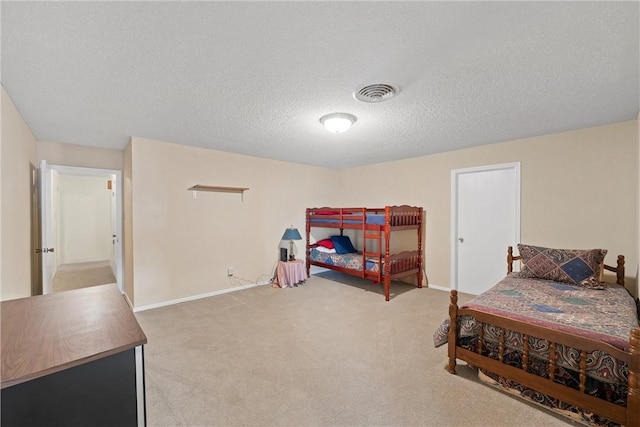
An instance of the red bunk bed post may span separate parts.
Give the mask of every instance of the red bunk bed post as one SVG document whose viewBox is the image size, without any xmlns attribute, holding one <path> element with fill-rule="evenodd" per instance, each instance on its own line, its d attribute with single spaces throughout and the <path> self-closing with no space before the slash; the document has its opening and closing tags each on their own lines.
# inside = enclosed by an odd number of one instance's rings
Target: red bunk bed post
<svg viewBox="0 0 640 427">
<path fill-rule="evenodd" d="M 362 208 L 360 213 L 362 217 L 362 226 L 361 230 L 362 234 L 362 258 L 363 256 L 362 264 L 363 268 L 360 276 L 362 279 L 366 278 L 366 265 L 367 265 L 366 261 L 367 245 L 366 246 L 367 235 L 366 212 L 366 208 Z"/>
<path fill-rule="evenodd" d="M 384 281 L 385 301 L 389 301 L 390 295 L 391 267 L 389 258 L 390 236 L 390 226 L 391 222 L 390 207 L 386 205 L 385 210 L 384 240 L 385 248 L 384 275 Z"/>
<path fill-rule="evenodd" d="M 423 212 L 422 208 L 419 208 L 417 220 L 418 226 L 417 232 L 418 234 L 418 262 L 417 285 L 418 288 L 422 288 L 423 266 L 422 241 L 423 217 Z"/>
<path fill-rule="evenodd" d="M 306 269 L 307 277 L 310 277 L 310 232 L 311 228 L 310 221 L 310 210 L 308 207 L 306 210 Z"/>
</svg>

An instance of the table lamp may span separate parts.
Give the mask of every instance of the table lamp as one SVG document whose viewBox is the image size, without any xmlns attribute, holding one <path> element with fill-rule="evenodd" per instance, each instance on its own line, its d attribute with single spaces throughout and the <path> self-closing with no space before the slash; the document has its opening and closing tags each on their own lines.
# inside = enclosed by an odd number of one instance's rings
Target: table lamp
<svg viewBox="0 0 640 427">
<path fill-rule="evenodd" d="M 283 235 L 281 240 L 289 240 L 290 242 L 290 251 L 289 260 L 295 260 L 295 258 L 293 250 L 294 240 L 302 240 L 302 238 L 300 234 L 297 229 L 292 226 L 291 227 L 286 229 Z"/>
</svg>

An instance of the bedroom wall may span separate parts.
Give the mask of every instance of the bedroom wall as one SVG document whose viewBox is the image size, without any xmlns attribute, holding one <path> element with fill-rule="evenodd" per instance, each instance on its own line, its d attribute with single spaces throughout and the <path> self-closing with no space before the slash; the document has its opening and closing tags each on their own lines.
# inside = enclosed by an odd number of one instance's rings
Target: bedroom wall
<svg viewBox="0 0 640 427">
<path fill-rule="evenodd" d="M 640 111 L 637 116 L 636 122 L 637 136 L 637 145 L 638 155 L 637 159 L 638 169 L 638 203 L 637 207 L 638 211 L 638 231 L 636 243 L 636 248 L 638 256 L 638 262 L 636 266 L 636 286 L 635 293 L 636 297 L 640 297 Z"/>
<path fill-rule="evenodd" d="M 343 185 L 339 203 L 354 206 L 366 205 L 405 204 L 423 206 L 427 212 L 426 221 L 426 271 L 430 284 L 446 287 L 450 284 L 450 172 L 454 169 L 520 161 L 521 165 L 521 242 L 564 248 L 580 248 L 603 247 L 609 250 L 608 262 L 615 263 L 616 254 L 625 254 L 626 260 L 628 288 L 637 294 L 636 275 L 638 260 L 638 141 L 636 120 L 614 124 L 536 137 L 358 168 L 343 170 L 343 179 L 351 185 Z"/>
<path fill-rule="evenodd" d="M 335 204 L 340 174 L 332 170 L 180 145 L 134 137 L 131 142 L 131 198 L 131 228 L 125 248 L 131 247 L 131 253 L 126 255 L 127 262 L 132 257 L 131 271 L 127 266 L 127 278 L 131 274 L 133 282 L 134 305 L 138 308 L 227 289 L 241 285 L 271 280 L 279 255 L 280 239 L 286 228 L 292 225 L 304 236 L 304 216 L 306 207 Z M 248 187 L 243 202 L 240 194 L 209 192 L 199 192 L 195 201 L 187 188 L 197 184 L 217 186 Z M 296 242 L 298 258 L 304 255 L 304 242 Z M 235 274 L 229 279 L 226 274 L 228 266 L 233 266 Z M 125 223 L 129 214 L 125 207 Z"/>
<path fill-rule="evenodd" d="M 135 305 L 133 274 L 134 265 L 133 260 L 133 233 L 132 210 L 133 202 L 132 179 L 132 147 L 131 140 L 123 151 L 123 233 L 122 240 L 124 268 L 124 290 L 131 304 Z"/>
<path fill-rule="evenodd" d="M 36 138 L 5 91 L 2 87 L 1 99 L 0 174 L 1 178 L 0 191 L 1 206 L 0 249 L 0 299 L 5 300 L 31 296 L 31 284 L 30 237 L 31 233 L 30 216 L 30 163 L 37 167 Z"/>
<path fill-rule="evenodd" d="M 63 264 L 97 261 L 110 260 L 112 251 L 112 229 L 111 193 L 106 186 L 107 178 L 94 176 L 59 175 L 59 243 L 58 263 Z"/>
<path fill-rule="evenodd" d="M 123 150 L 119 150 L 84 146 L 45 141 L 37 141 L 37 147 L 38 165 L 41 160 L 46 160 L 48 164 L 101 169 L 105 169 L 122 170 L 124 165 L 123 154 Z"/>
</svg>

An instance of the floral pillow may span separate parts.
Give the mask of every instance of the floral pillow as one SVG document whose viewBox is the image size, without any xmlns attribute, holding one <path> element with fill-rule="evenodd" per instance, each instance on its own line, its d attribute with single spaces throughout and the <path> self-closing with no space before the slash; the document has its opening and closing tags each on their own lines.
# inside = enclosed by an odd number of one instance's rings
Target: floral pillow
<svg viewBox="0 0 640 427">
<path fill-rule="evenodd" d="M 557 249 L 518 244 L 519 253 L 522 257 L 523 267 L 521 273 L 524 277 L 535 278 L 567 283 L 593 289 L 604 289 L 600 282 L 602 265 L 608 250 L 602 249 L 576 250 L 566 249 Z"/>
</svg>

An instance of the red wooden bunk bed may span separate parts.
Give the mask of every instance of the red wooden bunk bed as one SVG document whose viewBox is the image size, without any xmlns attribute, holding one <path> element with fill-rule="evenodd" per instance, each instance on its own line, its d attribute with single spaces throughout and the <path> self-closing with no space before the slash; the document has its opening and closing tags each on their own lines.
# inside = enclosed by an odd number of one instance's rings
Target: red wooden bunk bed
<svg viewBox="0 0 640 427">
<path fill-rule="evenodd" d="M 640 427 L 640 334 L 635 303 L 624 286 L 624 256 L 618 256 L 616 267 L 604 265 L 604 269 L 616 273 L 617 284 L 602 284 L 604 290 L 586 290 L 549 280 L 529 279 L 526 274 L 513 273 L 512 261 L 522 259 L 521 255 L 515 256 L 509 246 L 507 259 L 508 275 L 493 288 L 461 307 L 457 303 L 457 290 L 451 290 L 449 317 L 434 334 L 434 343 L 438 346 L 448 342 L 448 371 L 455 374 L 457 358 L 478 369 L 479 378 L 491 385 L 524 399 L 541 405 L 583 424 L 601 426 L 625 425 L 629 427 Z M 539 308 L 553 314 L 553 306 L 563 300 L 586 307 L 593 314 L 585 315 L 584 321 L 570 313 L 558 310 L 557 323 L 552 325 L 540 318 L 529 317 L 527 310 L 513 310 L 514 314 L 502 312 L 494 302 L 503 297 L 503 303 L 516 304 L 510 297 L 517 294 L 516 299 L 523 296 L 547 294 L 551 300 L 530 299 Z M 556 294 L 546 288 L 556 288 Z M 591 324 L 601 328 L 591 330 Z"/>
<path fill-rule="evenodd" d="M 331 208 L 327 207 L 306 209 L 306 257 L 307 275 L 309 275 L 310 265 L 314 265 L 371 280 L 375 283 L 383 282 L 386 302 L 390 297 L 390 282 L 395 279 L 415 275 L 417 287 L 422 288 L 423 262 L 422 246 L 423 208 L 404 205 L 402 206 L 387 206 L 383 208 Z M 333 254 L 322 256 L 317 253 L 310 239 L 311 229 L 316 227 L 334 229 L 339 229 L 340 236 L 343 236 L 343 230 L 359 230 L 361 234 L 361 252 L 344 255 L 350 258 L 345 262 L 340 262 L 340 256 Z M 391 232 L 400 230 L 417 230 L 417 249 L 390 254 L 390 246 Z"/>
</svg>

